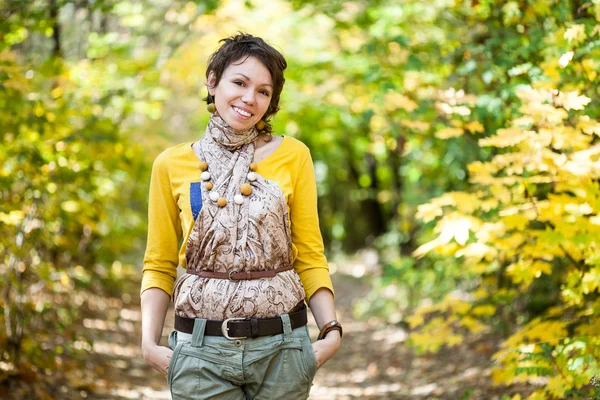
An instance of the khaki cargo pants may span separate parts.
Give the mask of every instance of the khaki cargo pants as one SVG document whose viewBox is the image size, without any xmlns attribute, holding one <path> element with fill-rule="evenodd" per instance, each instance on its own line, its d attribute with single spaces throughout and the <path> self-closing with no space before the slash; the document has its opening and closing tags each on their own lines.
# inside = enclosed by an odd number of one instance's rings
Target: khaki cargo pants
<svg viewBox="0 0 600 400">
<path fill-rule="evenodd" d="M 192 400 L 209 399 L 224 400 L 269 399 L 293 400 L 307 399 L 316 371 L 316 362 L 306 325 L 292 330 L 288 314 L 282 314 L 284 333 L 271 336 L 233 340 L 222 337 L 204 335 L 206 319 L 196 319 L 192 335 L 174 330 L 169 337 L 169 346 L 174 352 L 169 366 L 167 381 L 173 400 Z"/>
</svg>

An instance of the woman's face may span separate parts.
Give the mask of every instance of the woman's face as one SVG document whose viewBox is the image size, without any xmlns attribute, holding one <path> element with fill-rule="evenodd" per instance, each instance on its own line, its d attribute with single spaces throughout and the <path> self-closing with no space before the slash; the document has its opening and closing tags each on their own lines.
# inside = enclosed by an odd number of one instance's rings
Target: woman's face
<svg viewBox="0 0 600 400">
<path fill-rule="evenodd" d="M 210 71 L 208 82 L 210 95 L 214 96 L 216 109 L 221 118 L 232 128 L 239 131 L 247 129 L 253 126 L 262 119 L 269 106 L 273 91 L 273 85 L 270 71 L 256 58 L 251 56 L 243 58 L 232 63 L 225 69 L 218 85 L 214 86 L 216 79 L 214 73 Z"/>
</svg>

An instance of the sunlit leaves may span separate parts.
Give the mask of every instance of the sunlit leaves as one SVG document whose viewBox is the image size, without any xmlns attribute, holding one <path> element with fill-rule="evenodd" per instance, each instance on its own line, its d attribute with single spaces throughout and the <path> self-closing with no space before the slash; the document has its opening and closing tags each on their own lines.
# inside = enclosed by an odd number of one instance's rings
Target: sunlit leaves
<svg viewBox="0 0 600 400">
<path fill-rule="evenodd" d="M 112 58 L 105 65 L 102 61 L 46 59 L 50 55 L 28 42 L 13 53 L 5 50 L 0 55 L 0 150 L 0 270 L 5 278 L 0 284 L 4 295 L 0 301 L 3 311 L 0 344 L 15 343 L 3 357 L 16 361 L 13 373 L 38 370 L 46 373 L 56 366 L 57 354 L 74 354 L 73 343 L 85 333 L 74 328 L 85 298 L 82 293 L 115 293 L 125 285 L 134 267 L 124 259 L 119 274 L 113 266 L 116 258 L 126 259 L 142 233 L 145 210 L 145 178 L 150 162 L 132 138 L 138 134 L 124 123 L 129 115 L 139 110 L 136 125 L 144 121 L 142 115 L 156 116 L 165 92 L 151 90 L 155 83 L 144 74 L 144 67 L 129 56 L 119 59 L 119 55 L 107 49 L 117 41 L 117 34 L 104 36 L 92 35 L 93 40 L 107 39 L 109 45 L 92 56 Z M 12 17 L 13 24 L 36 21 L 24 8 L 22 20 Z M 1 48 L 11 45 L 1 39 L 7 36 L 0 35 Z M 42 25 L 48 21 L 37 21 Z"/>
<path fill-rule="evenodd" d="M 434 236 L 415 250 L 412 255 L 419 257 L 432 253 L 457 257 L 469 272 L 480 276 L 478 295 L 471 301 L 492 300 L 493 304 L 482 313 L 475 307 L 460 319 L 466 327 L 482 320 L 509 299 L 486 291 L 495 280 L 491 272 L 499 269 L 498 282 L 520 291 L 525 301 L 531 296 L 553 296 L 547 303 L 556 305 L 538 318 L 527 321 L 502 344 L 503 349 L 495 355 L 498 365 L 493 371 L 494 382 L 508 384 L 538 376 L 548 380 L 546 388 L 533 396 L 562 398 L 588 382 L 598 371 L 599 354 L 588 355 L 600 338 L 598 333 L 585 318 L 566 317 L 584 309 L 586 316 L 596 315 L 590 303 L 599 297 L 600 279 L 598 268 L 600 193 L 597 182 L 600 178 L 599 149 L 595 137 L 600 131 L 596 110 L 589 106 L 594 103 L 589 91 L 584 93 L 572 86 L 561 86 L 559 73 L 545 69 L 547 76 L 554 83 L 522 85 L 514 93 L 520 102 L 506 124 L 489 136 L 477 138 L 479 145 L 492 148 L 495 154 L 487 160 L 472 162 L 468 168 L 473 189 L 463 194 L 461 202 L 456 192 L 450 192 L 420 206 L 417 216 L 425 222 L 435 221 Z M 441 345 L 451 345 L 431 336 L 426 316 L 437 306 L 429 306 L 417 311 L 409 320 L 416 333 L 416 344 L 422 349 L 433 350 Z M 563 36 L 572 47 L 587 41 L 584 24 L 571 24 Z M 451 124 L 436 134 L 439 139 L 446 139 L 463 134 L 457 128 L 481 133 L 486 129 Z M 510 2 L 503 6 L 504 23 L 509 25 L 517 22 L 522 12 Z M 509 76 L 523 76 L 533 69 L 533 63 L 519 63 L 506 71 Z M 437 110 L 443 115 L 456 114 L 451 100 L 437 103 Z M 432 319 L 447 336 L 455 333 L 444 329 L 456 315 L 447 313 L 448 321 Z M 559 63 L 562 68 L 571 67 L 575 51 L 562 57 Z M 573 327 L 580 333 L 584 337 L 572 337 Z M 434 344 L 426 346 L 424 340 L 431 340 Z"/>
</svg>

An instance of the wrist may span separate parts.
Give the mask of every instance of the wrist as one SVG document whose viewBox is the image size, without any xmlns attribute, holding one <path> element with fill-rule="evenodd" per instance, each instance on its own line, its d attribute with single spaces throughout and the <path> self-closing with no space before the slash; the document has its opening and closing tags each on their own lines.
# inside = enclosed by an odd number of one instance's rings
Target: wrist
<svg viewBox="0 0 600 400">
<path fill-rule="evenodd" d="M 141 346 L 143 355 L 145 356 L 145 354 L 154 349 L 154 348 L 159 346 L 159 344 L 153 341 L 149 340 L 142 340 L 142 342 Z"/>
<path fill-rule="evenodd" d="M 330 330 L 332 331 L 328 332 L 322 340 L 325 340 L 329 342 L 337 342 L 337 343 L 341 342 L 341 335 L 339 331 L 337 330 Z"/>
<path fill-rule="evenodd" d="M 339 334 L 340 339 L 343 335 L 343 330 L 341 324 L 336 320 L 332 320 L 321 327 L 317 340 L 322 340 L 332 332 L 336 330 Z"/>
</svg>

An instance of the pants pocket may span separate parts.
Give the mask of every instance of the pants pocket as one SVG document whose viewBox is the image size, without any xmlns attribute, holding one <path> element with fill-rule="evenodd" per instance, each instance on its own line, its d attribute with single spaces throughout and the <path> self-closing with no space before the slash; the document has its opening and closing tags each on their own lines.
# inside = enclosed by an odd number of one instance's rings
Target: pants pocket
<svg viewBox="0 0 600 400">
<path fill-rule="evenodd" d="M 167 381 L 167 385 L 170 393 L 171 391 L 171 386 L 173 378 L 174 370 L 176 366 L 177 359 L 181 350 L 183 342 L 177 342 L 177 331 L 172 331 L 169 336 L 169 347 L 174 350 L 168 367 Z"/>
<path fill-rule="evenodd" d="M 309 334 L 308 333 L 308 328 L 306 328 L 307 334 L 303 341 L 304 344 L 303 349 L 303 354 L 307 369 L 307 373 L 309 380 L 309 385 L 312 386 L 312 382 L 316 374 L 317 370 L 316 358 L 313 349 Z"/>
</svg>

